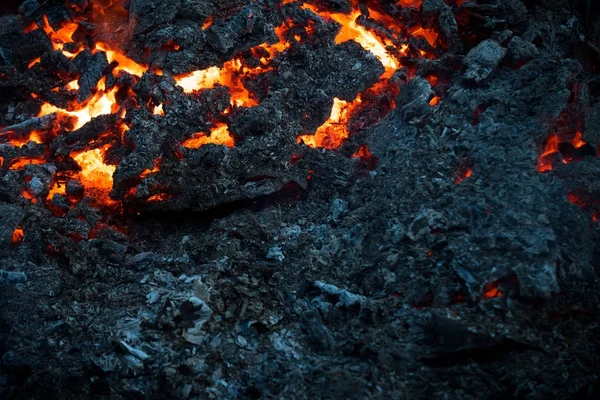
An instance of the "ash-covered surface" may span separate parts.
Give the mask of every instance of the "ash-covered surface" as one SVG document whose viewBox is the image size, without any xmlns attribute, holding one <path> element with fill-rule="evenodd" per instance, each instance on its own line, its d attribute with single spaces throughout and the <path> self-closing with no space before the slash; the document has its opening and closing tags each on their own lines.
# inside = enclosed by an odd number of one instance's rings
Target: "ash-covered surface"
<svg viewBox="0 0 600 400">
<path fill-rule="evenodd" d="M 339 150 L 312 149 L 295 142 L 297 133 L 313 131 L 327 119 L 333 97 L 350 100 L 377 81 L 382 64 L 354 42 L 323 47 L 334 39 L 335 27 L 323 21 L 318 41 L 279 55 L 268 80 L 248 83 L 261 104 L 236 110 L 226 121 L 237 139 L 234 149 L 213 145 L 185 151 L 182 159 L 173 155 L 176 144 L 194 131 L 207 129 L 230 102 L 223 88 L 208 89 L 196 96 L 185 95 L 168 74 L 146 73 L 139 79 L 117 74 L 113 75 L 142 102 L 165 103 L 165 118 L 157 118 L 143 108 L 128 114 L 130 140 L 107 156 L 117 165 L 111 197 L 125 201 L 122 213 L 101 211 L 72 179 L 65 195 L 47 204 L 22 198 L 22 190 L 45 197 L 57 171 L 40 164 L 9 170 L 7 160 L 47 154 L 43 145 L 12 146 L 1 143 L 0 236 L 0 398 L 509 398 L 597 398 L 600 355 L 599 200 L 597 147 L 600 133 L 600 82 L 598 78 L 598 8 L 592 1 L 506 0 L 471 2 L 424 0 L 421 11 L 380 1 L 389 14 L 407 21 L 419 14 L 437 29 L 448 48 L 432 59 L 404 59 L 407 68 L 392 79 L 399 88 L 395 109 L 373 126 L 375 110 L 352 124 L 360 126 Z M 107 31 L 133 41 L 131 57 L 176 74 L 216 65 L 265 41 L 276 41 L 272 28 L 282 18 L 279 1 L 248 2 L 203 0 L 164 2 L 131 0 L 128 7 L 137 22 L 128 30 Z M 61 79 L 78 77 L 81 97 L 111 68 L 101 56 L 82 53 L 73 61 L 62 59 L 36 30 L 23 37 L 24 20 L 39 11 L 29 0 L 18 16 L 6 16 L 0 29 L 0 73 L 10 79 L 0 79 L 2 126 L 15 126 L 37 114 L 29 93 L 47 93 L 56 105 L 64 93 L 49 90 Z M 99 135 L 120 121 L 111 113 L 51 142 L 52 163 L 62 170 L 77 169 L 69 153 L 119 142 L 121 134 Z M 552 133 L 561 139 L 550 170 L 540 174 L 538 159 Z M 43 51 L 42 64 L 56 69 L 55 77 L 24 67 Z M 44 3 L 50 22 L 76 9 Z M 36 120 L 11 131 L 26 133 L 57 121 Z M 170 195 L 165 201 L 148 203 L 153 186 Z M 153 167 L 157 157 L 163 157 L 159 172 L 140 180 L 140 173 Z M 287 4 L 287 17 L 302 20 L 304 11 Z M 360 145 L 367 145 L 373 157 L 351 158 Z M 215 22 L 205 32 L 195 22 L 212 16 Z M 580 131 L 586 146 L 571 145 L 576 131 Z M 349 3 L 338 0 L 330 8 L 348 11 Z M 173 39 L 181 50 L 160 52 Z M 15 243 L 16 229 L 23 229 L 24 237 Z M 135 186 L 140 196 L 124 197 Z M 439 105 L 429 105 L 433 95 L 441 98 Z M 440 82 L 433 86 L 427 77 L 434 74 Z M 143 42 L 153 50 L 144 54 Z"/>
</svg>

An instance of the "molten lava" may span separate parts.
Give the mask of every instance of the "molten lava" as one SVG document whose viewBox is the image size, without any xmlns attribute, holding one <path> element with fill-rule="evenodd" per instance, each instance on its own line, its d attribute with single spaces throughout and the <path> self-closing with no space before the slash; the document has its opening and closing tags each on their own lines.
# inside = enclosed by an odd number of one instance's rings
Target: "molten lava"
<svg viewBox="0 0 600 400">
<path fill-rule="evenodd" d="M 79 26 L 77 23 L 70 22 L 65 24 L 56 32 L 51 26 L 46 15 L 43 15 L 43 26 L 41 27 L 50 39 L 55 50 L 61 50 L 65 56 L 69 58 L 73 58 L 78 54 L 71 53 L 63 50 L 64 45 L 67 43 L 72 42 L 72 37 L 75 32 Z"/>
<path fill-rule="evenodd" d="M 582 133 L 578 131 L 570 141 L 563 141 L 557 134 L 551 134 L 547 139 L 542 154 L 538 157 L 537 170 L 541 173 L 549 171 L 553 169 L 552 160 L 561 153 L 559 147 L 561 143 L 570 143 L 574 149 L 580 149 L 587 144 L 582 139 Z M 572 161 L 572 158 L 561 154 L 562 162 L 566 164 Z"/>
<path fill-rule="evenodd" d="M 232 105 L 248 107 L 252 107 L 258 105 L 258 103 L 244 86 L 241 81 L 242 71 L 243 70 L 241 61 L 235 59 L 226 62 L 222 68 L 213 67 L 203 70 L 196 71 L 188 75 L 180 76 L 175 78 L 178 85 L 183 89 L 185 93 L 190 93 L 201 90 L 212 88 L 219 85 L 228 87 L 230 92 Z"/>
<path fill-rule="evenodd" d="M 335 39 L 335 45 L 352 40 L 377 57 L 385 69 L 377 83 L 350 102 L 335 98 L 329 119 L 312 134 L 299 135 L 297 141 L 312 147 L 336 149 L 346 141 L 350 134 L 371 124 L 364 115 L 375 116 L 378 121 L 395 107 L 394 101 L 400 88 L 391 82 L 391 78 L 401 66 L 398 57 L 419 53 L 409 47 L 406 29 L 380 9 L 372 9 L 354 0 L 350 13 L 331 12 L 311 4 L 300 2 L 302 8 L 316 14 L 301 30 L 290 17 L 274 29 L 278 42 L 260 44 L 246 52 L 255 57 L 250 63 L 238 55 L 227 61 L 220 67 L 215 66 L 175 77 L 176 82 L 186 94 L 221 86 L 228 87 L 232 106 L 224 114 L 234 113 L 237 107 L 253 107 L 259 105 L 258 100 L 244 85 L 245 81 L 276 70 L 272 60 L 295 44 L 311 38 L 317 30 L 317 16 L 341 25 Z M 50 89 L 52 97 L 39 92 L 30 95 L 42 104 L 37 118 L 48 116 L 57 117 L 51 130 L 41 129 L 7 137 L 12 146 L 24 146 L 32 143 L 47 144 L 57 136 L 70 135 L 100 115 L 115 114 L 117 132 L 105 132 L 128 144 L 124 132 L 129 129 L 124 120 L 132 107 L 146 107 L 153 114 L 159 117 L 165 116 L 164 105 L 147 100 L 142 104 L 132 91 L 116 86 L 107 89 L 107 76 L 102 77 L 93 91 L 90 99 L 81 103 L 75 100 L 80 85 L 73 75 L 63 79 L 72 81 Z M 104 52 L 109 63 L 117 65 L 112 71 L 121 78 L 128 73 L 134 85 L 150 68 L 127 57 L 127 51 L 135 23 L 130 17 L 121 0 L 91 0 L 91 16 L 64 23 L 58 28 L 53 28 L 45 15 L 39 24 L 27 24 L 26 31 L 43 30 L 51 41 L 53 49 L 72 59 L 87 48 L 93 54 Z M 54 181 L 46 200 L 51 200 L 56 195 L 66 196 L 65 181 L 78 180 L 85 188 L 85 193 L 92 196 L 101 204 L 112 204 L 108 194 L 113 188 L 114 162 L 115 152 L 104 141 L 98 143 L 91 142 L 88 148 L 79 148 L 70 154 L 82 171 L 63 170 L 59 176 L 62 183 Z M 215 118 L 211 132 L 198 132 L 180 144 L 187 149 L 196 149 L 208 144 L 232 147 L 236 144 L 226 124 Z M 53 161 L 52 149 L 48 146 L 45 156 L 11 158 L 8 169 L 23 169 L 28 163 L 41 164 Z M 408 34 L 425 38 L 434 48 L 438 40 L 437 32 L 416 26 Z M 374 168 L 376 160 L 363 144 L 353 156 Z M 152 187 L 150 201 L 163 201 L 174 196 Z M 400 0 L 395 3 L 404 7 L 419 8 L 422 0 Z M 147 169 L 139 175 L 142 179 L 159 171 L 161 159 L 157 158 L 152 170 Z M 173 40 L 160 49 L 171 52 L 181 51 L 180 45 Z M 215 20 L 212 16 L 204 21 L 198 21 L 203 30 L 209 30 Z M 39 57 L 29 63 L 30 68 L 44 68 Z M 94 27 L 93 33 L 80 43 L 73 43 L 73 39 L 88 35 L 90 26 Z M 55 97 L 71 100 L 54 104 L 44 101 Z M 23 196 L 35 202 L 38 198 L 24 190 Z M 174 155 L 181 159 L 186 155 L 177 149 Z M 432 107 L 439 102 L 439 96 L 431 100 Z M 87 23 L 76 33 L 84 19 Z M 161 76 L 163 71 L 152 71 Z M 385 28 L 379 31 L 375 25 Z M 0 166 L 5 162 L 0 157 Z"/>
<path fill-rule="evenodd" d="M 347 125 L 351 111 L 355 103 L 360 103 L 360 97 L 351 103 L 335 98 L 330 116 L 326 122 L 318 128 L 314 135 L 302 135 L 298 137 L 298 143 L 303 143 L 311 147 L 316 148 L 337 149 L 349 136 Z"/>
<path fill-rule="evenodd" d="M 11 240 L 11 245 L 17 245 L 21 243 L 24 237 L 24 233 L 23 228 L 19 227 L 17 227 L 13 232 Z"/>
<path fill-rule="evenodd" d="M 233 59 L 224 63 L 222 68 L 212 67 L 175 77 L 177 84 L 187 93 L 213 88 L 217 85 L 225 86 L 229 88 L 231 99 L 231 104 L 240 107 L 251 107 L 259 105 L 257 101 L 252 95 L 243 85 L 242 78 L 249 77 L 268 71 L 269 59 L 262 57 L 260 60 L 262 65 L 252 69 L 245 68 L 239 59 Z M 271 45 L 264 43 L 250 50 L 255 54 L 259 48 L 268 52 L 271 59 L 290 47 L 290 43 L 285 40 L 283 34 L 287 28 L 283 25 L 275 28 L 275 32 L 279 39 L 279 42 Z"/>
<path fill-rule="evenodd" d="M 100 43 L 96 43 L 96 51 L 104 51 L 106 54 L 108 62 L 111 63 L 115 60 L 119 65 L 115 69 L 115 71 L 124 71 L 132 75 L 140 77 L 148 70 L 148 68 L 134 61 L 126 56 L 118 50 L 110 50 L 106 44 Z"/>
<path fill-rule="evenodd" d="M 349 15 L 340 13 L 322 12 L 316 7 L 310 4 L 305 3 L 301 6 L 325 18 L 330 18 L 342 26 L 335 39 L 336 44 L 342 43 L 347 41 L 352 40 L 360 44 L 365 50 L 369 51 L 379 59 L 385 68 L 384 78 L 390 78 L 399 66 L 398 62 L 390 52 L 386 48 L 386 44 L 376 35 L 357 23 L 357 19 L 361 16 L 360 10 L 355 10 Z"/>
<path fill-rule="evenodd" d="M 204 145 L 209 144 L 223 145 L 229 147 L 234 147 L 234 140 L 229 133 L 228 128 L 226 124 L 220 124 L 210 132 L 210 136 L 203 133 L 197 133 L 191 138 L 184 141 L 182 145 L 187 148 L 192 149 L 196 149 Z"/>
<path fill-rule="evenodd" d="M 103 160 L 103 151 L 100 149 L 94 149 L 79 154 L 74 157 L 75 161 L 78 163 L 82 170 L 79 175 L 79 179 L 86 188 L 93 189 L 103 192 L 109 192 L 112 188 L 113 180 L 112 176 L 116 169 L 116 166 L 106 165 Z"/>
<path fill-rule="evenodd" d="M 87 103 L 81 104 L 70 104 L 76 111 L 71 111 L 59 108 L 49 103 L 44 103 L 38 116 L 39 117 L 55 113 L 76 118 L 73 130 L 79 129 L 92 119 L 100 115 L 116 113 L 119 107 L 116 101 L 115 95 L 119 88 L 114 87 L 106 92 L 105 85 L 105 78 L 102 78 L 98 84 L 96 93 Z"/>
</svg>

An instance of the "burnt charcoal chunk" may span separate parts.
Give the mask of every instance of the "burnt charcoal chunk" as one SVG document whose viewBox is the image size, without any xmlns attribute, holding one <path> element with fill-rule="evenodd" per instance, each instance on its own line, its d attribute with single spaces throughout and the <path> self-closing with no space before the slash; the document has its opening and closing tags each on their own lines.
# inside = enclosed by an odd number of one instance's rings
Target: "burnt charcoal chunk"
<svg viewBox="0 0 600 400">
<path fill-rule="evenodd" d="M 274 33 L 272 25 L 268 24 L 267 18 L 264 14 L 263 9 L 256 5 L 252 5 L 243 8 L 235 15 L 227 19 L 214 22 L 206 31 L 207 41 L 214 50 L 224 56 L 229 56 L 249 49 L 274 37 Z"/>
<path fill-rule="evenodd" d="M 12 205 L 6 204 L 0 204 L 0 251 L 4 250 L 8 246 L 11 241 L 13 234 L 14 230 L 17 228 L 24 216 L 24 212 L 20 207 Z"/>
<path fill-rule="evenodd" d="M 66 192 L 67 198 L 71 201 L 80 201 L 83 197 L 85 192 L 85 188 L 80 181 L 76 180 L 69 180 L 66 185 Z"/>
<path fill-rule="evenodd" d="M 352 3 L 347 0 L 311 0 L 307 3 L 311 3 L 320 7 L 326 9 L 333 11 L 333 12 L 348 13 L 352 10 Z"/>
<path fill-rule="evenodd" d="M 27 63 L 37 57 L 53 50 L 52 44 L 50 40 L 42 30 L 38 29 L 31 32 L 23 36 L 21 40 L 17 41 L 16 45 L 13 49 L 13 51 L 17 57 Z"/>
<path fill-rule="evenodd" d="M 508 44 L 508 57 L 512 65 L 516 67 L 519 67 L 535 58 L 539 55 L 538 49 L 531 43 L 524 40 L 517 36 L 514 36 Z"/>
<path fill-rule="evenodd" d="M 271 102 L 267 101 L 257 107 L 253 107 L 243 111 L 241 115 L 235 119 L 231 126 L 231 130 L 235 135 L 244 137 L 247 136 L 256 136 L 273 133 L 284 121 L 285 116 L 281 111 L 279 102 Z"/>
<path fill-rule="evenodd" d="M 600 143 L 600 102 L 594 105 L 587 110 L 585 115 L 584 126 L 583 139 L 585 142 L 589 143 L 595 147 Z"/>
<path fill-rule="evenodd" d="M 178 18 L 182 18 L 189 19 L 196 21 L 202 21 L 211 16 L 215 13 L 216 9 L 214 2 L 211 0 L 185 0 L 185 6 L 180 8 Z"/>
<path fill-rule="evenodd" d="M 39 8 L 40 4 L 37 0 L 25 0 L 21 5 L 19 8 L 19 13 L 28 18 L 32 17 Z"/>
<path fill-rule="evenodd" d="M 409 120 L 421 117 L 430 112 L 431 108 L 429 102 L 433 94 L 431 86 L 427 81 L 418 77 L 412 80 L 402 88 L 397 100 L 398 109 L 397 111 L 405 120 Z"/>
<path fill-rule="evenodd" d="M 136 20 L 134 35 L 146 32 L 155 27 L 171 22 L 177 14 L 181 5 L 181 0 L 165 1 L 157 2 L 153 0 L 132 0 L 129 6 L 130 17 Z"/>
<path fill-rule="evenodd" d="M 140 174 L 145 170 L 149 170 L 153 168 L 155 159 L 159 157 L 159 150 L 164 138 L 164 133 L 154 121 L 150 120 L 145 120 L 139 116 L 134 119 L 132 127 L 127 133 L 127 139 L 134 144 L 135 148 L 133 152 L 126 156 L 116 169 L 115 173 L 113 174 L 114 188 L 110 195 L 116 198 L 121 198 L 125 193 L 129 184 L 139 180 Z"/>
<path fill-rule="evenodd" d="M 462 45 L 459 39 L 458 28 L 457 22 L 451 9 L 443 0 L 424 0 L 421 7 L 421 14 L 426 26 L 435 25 L 439 27 L 439 30 L 448 45 L 448 49 L 452 52 L 458 52 L 462 49 Z"/>
<path fill-rule="evenodd" d="M 81 72 L 78 82 L 79 86 L 78 97 L 78 102 L 84 102 L 88 100 L 92 97 L 93 92 L 101 78 L 103 77 L 108 67 L 108 61 L 104 52 L 99 52 L 93 55 L 88 49 L 78 55 L 73 62 Z"/>
<path fill-rule="evenodd" d="M 468 53 L 464 60 L 464 65 L 466 66 L 466 70 L 464 76 L 467 80 L 472 80 L 478 83 L 482 82 L 489 78 L 491 74 L 495 71 L 506 54 L 507 50 L 494 40 L 487 40 L 482 42 Z"/>
<path fill-rule="evenodd" d="M 500 0 L 500 6 L 504 12 L 505 17 L 508 23 L 512 25 L 518 24 L 524 20 L 527 14 L 527 9 L 525 5 L 519 0 Z"/>
<path fill-rule="evenodd" d="M 74 150 L 83 150 L 91 147 L 96 148 L 107 143 L 117 132 L 115 127 L 117 116 L 113 114 L 107 114 L 96 117 L 75 131 L 71 132 L 67 135 L 58 135 L 52 143 L 52 147 L 60 154 L 65 155 Z"/>
<path fill-rule="evenodd" d="M 348 101 L 352 101 L 361 92 L 375 84 L 384 71 L 383 65 L 372 53 L 362 48 L 359 44 L 354 41 L 347 41 L 331 48 L 321 53 L 314 61 L 311 65 L 310 70 L 314 79 L 318 82 L 319 86 L 324 87 L 326 92 L 332 96 Z"/>
</svg>

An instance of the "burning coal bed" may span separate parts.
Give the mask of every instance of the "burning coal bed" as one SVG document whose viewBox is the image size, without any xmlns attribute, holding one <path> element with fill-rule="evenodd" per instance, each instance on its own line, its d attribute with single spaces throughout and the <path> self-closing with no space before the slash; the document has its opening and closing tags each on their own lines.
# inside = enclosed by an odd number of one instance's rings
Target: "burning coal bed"
<svg viewBox="0 0 600 400">
<path fill-rule="evenodd" d="M 600 142 L 599 10 L 588 0 L 176 0 L 25 0 L 0 18 L 0 291 L 5 286 L 0 325 L 0 398 L 42 398 L 42 388 L 56 386 L 58 399 L 98 396 L 193 398 L 329 397 L 334 398 L 427 397 L 434 393 L 460 398 L 505 397 L 539 398 L 552 393 L 567 398 L 597 394 L 598 342 L 599 325 L 600 202 L 598 146 Z M 29 324 L 20 317 L 26 304 L 38 304 Z"/>
</svg>

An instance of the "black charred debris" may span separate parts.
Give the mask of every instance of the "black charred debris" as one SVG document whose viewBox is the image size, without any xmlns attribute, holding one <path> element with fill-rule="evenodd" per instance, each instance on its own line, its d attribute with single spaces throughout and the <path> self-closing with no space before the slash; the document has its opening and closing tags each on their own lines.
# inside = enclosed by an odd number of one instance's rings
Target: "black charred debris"
<svg viewBox="0 0 600 400">
<path fill-rule="evenodd" d="M 355 42 L 334 43 L 339 24 L 313 15 L 313 35 L 305 37 L 308 11 L 297 2 L 224 0 L 124 1 L 125 13 L 115 14 L 101 32 L 80 16 L 116 1 L 29 1 L 7 4 L 0 21 L 0 395 L 5 399 L 155 398 L 461 398 L 598 398 L 600 354 L 600 198 L 600 161 L 595 153 L 600 143 L 600 9 L 592 0 L 424 0 L 419 9 L 386 0 L 366 1 L 359 9 L 375 8 L 406 26 L 420 24 L 439 32 L 439 47 L 415 38 L 391 81 L 399 94 L 395 99 L 375 98 L 396 104 L 390 113 L 363 112 L 348 140 L 337 150 L 312 149 L 296 141 L 298 134 L 313 132 L 328 119 L 334 98 L 350 101 L 377 82 L 384 69 L 379 61 Z M 287 20 L 303 38 L 271 60 L 269 72 L 243 82 L 260 105 L 230 108 L 230 91 L 221 85 L 190 95 L 177 86 L 174 76 L 215 66 L 235 58 L 249 66 L 257 63 L 252 47 L 278 41 L 274 28 Z M 44 14 L 55 29 L 66 21 L 78 21 L 77 43 L 118 43 L 128 57 L 151 68 L 139 78 L 117 69 L 104 52 L 81 51 L 73 60 L 56 50 L 41 28 L 25 33 L 32 20 L 42 24 Z M 37 118 L 42 101 L 62 108 L 91 98 L 102 79 L 107 87 L 117 87 L 118 111 L 98 117 L 67 134 L 55 136 L 56 127 L 74 127 L 71 118 L 55 114 Z M 71 154 L 108 147 L 103 160 L 115 167 L 110 206 L 100 206 L 75 175 L 80 169 Z M 216 122 L 228 124 L 235 146 L 208 145 L 192 150 L 179 146 L 195 132 L 209 132 Z M 551 170 L 540 174 L 535 166 L 551 133 L 563 139 Z M 309 1 L 311 5 L 343 13 L 358 6 L 347 0 Z M 14 143 L 39 131 L 44 143 Z M 582 132 L 583 148 L 568 144 L 575 132 Z M 367 145 L 371 161 L 351 156 Z M 64 193 L 48 197 L 54 184 L 65 185 Z M 164 116 L 155 116 L 147 105 L 164 106 Z M 78 91 L 63 88 L 71 80 L 78 80 Z M 436 57 L 413 57 L 421 50 Z"/>
</svg>

